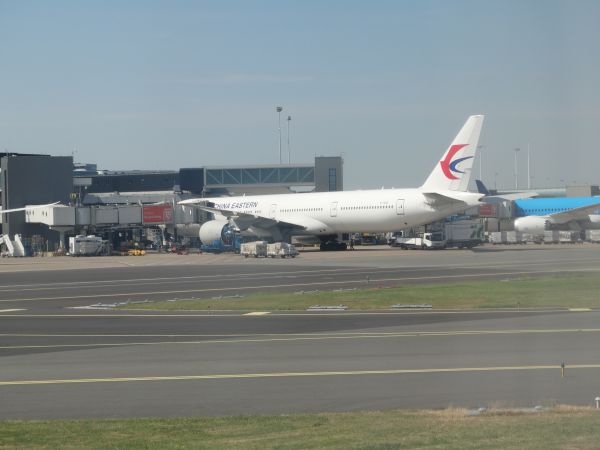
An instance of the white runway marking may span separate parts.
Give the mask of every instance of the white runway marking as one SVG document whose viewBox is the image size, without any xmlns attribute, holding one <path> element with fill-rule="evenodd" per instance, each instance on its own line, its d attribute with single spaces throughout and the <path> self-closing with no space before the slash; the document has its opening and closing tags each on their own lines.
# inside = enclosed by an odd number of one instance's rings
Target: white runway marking
<svg viewBox="0 0 600 450">
<path fill-rule="evenodd" d="M 377 339 L 439 337 L 498 335 L 556 334 L 600 333 L 600 329 L 534 329 L 530 330 L 484 330 L 442 331 L 381 332 L 360 332 L 301 334 L 293 334 L 221 335 L 57 335 L 23 334 L 1 334 L 0 337 L 43 337 L 47 338 L 58 337 L 132 337 L 185 337 L 189 338 L 200 337 L 214 337 L 219 339 L 177 341 L 165 341 L 143 342 L 138 341 L 122 342 L 110 342 L 78 344 L 40 344 L 0 346 L 2 350 L 29 349 L 93 348 L 108 347 L 175 345 L 200 345 L 260 343 L 309 341 Z"/>
<path fill-rule="evenodd" d="M 0 302 L 16 302 L 62 300 L 68 300 L 92 298 L 96 299 L 104 298 L 144 296 L 160 295 L 187 294 L 205 292 L 219 292 L 253 290 L 260 290 L 282 288 L 294 288 L 310 286 L 323 286 L 357 284 L 368 286 L 364 278 L 356 280 L 322 281 L 284 284 L 229 287 L 160 291 L 153 291 L 122 293 L 97 294 L 68 296 L 46 297 L 35 297 L 19 299 L 6 299 L 0 300 Z M 490 277 L 524 275 L 543 274 L 596 272 L 600 272 L 600 267 L 595 268 L 577 269 L 535 270 L 528 271 L 500 272 L 477 274 L 472 273 L 455 275 L 439 275 L 412 277 L 374 278 L 370 279 L 368 283 L 387 282 L 414 281 L 433 280 L 474 279 Z"/>
<path fill-rule="evenodd" d="M 146 382 L 151 381 L 189 381 L 212 380 L 237 379 L 277 378 L 310 377 L 355 376 L 392 375 L 425 374 L 452 373 L 530 371 L 552 370 L 558 373 L 560 369 L 560 365 L 534 365 L 530 366 L 509 366 L 487 367 L 441 368 L 417 369 L 360 370 L 338 371 L 292 372 L 250 373 L 217 374 L 197 375 L 121 377 L 93 378 L 66 379 L 24 380 L 14 380 L 0 381 L 0 386 L 42 385 L 100 383 Z M 569 365 L 569 371 L 581 369 L 600 369 L 600 364 L 580 364 L 578 365 Z"/>
</svg>

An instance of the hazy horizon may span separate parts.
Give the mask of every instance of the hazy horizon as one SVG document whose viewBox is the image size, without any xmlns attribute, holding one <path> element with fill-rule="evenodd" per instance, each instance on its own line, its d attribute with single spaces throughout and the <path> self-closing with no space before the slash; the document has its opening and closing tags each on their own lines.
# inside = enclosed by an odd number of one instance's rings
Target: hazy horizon
<svg viewBox="0 0 600 450">
<path fill-rule="evenodd" d="M 0 2 L 0 151 L 74 155 L 77 162 L 97 163 L 102 170 L 155 170 L 236 164 L 271 164 L 279 161 L 276 105 L 281 107 L 283 156 L 287 160 L 287 118 L 290 114 L 292 163 L 311 163 L 315 155 L 343 155 L 345 189 L 420 186 L 469 115 L 486 114 L 480 143 L 483 147 L 483 179 L 489 187 L 514 188 L 514 148 L 519 148 L 519 187 L 526 187 L 526 153 L 530 145 L 533 187 L 561 186 L 567 184 L 600 184 L 600 122 L 598 81 L 600 77 L 600 1 L 502 2 L 446 1 L 312 2 L 125 2 L 82 3 L 74 1 L 40 2 Z M 474 175 L 479 175 L 479 161 L 474 162 Z"/>
</svg>

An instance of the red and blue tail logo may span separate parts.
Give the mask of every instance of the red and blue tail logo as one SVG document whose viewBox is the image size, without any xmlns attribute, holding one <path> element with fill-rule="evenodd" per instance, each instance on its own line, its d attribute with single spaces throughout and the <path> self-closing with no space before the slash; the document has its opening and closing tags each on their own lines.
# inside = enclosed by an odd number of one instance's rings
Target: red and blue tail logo
<svg viewBox="0 0 600 450">
<path fill-rule="evenodd" d="M 472 156 L 465 157 L 461 158 L 453 159 L 457 152 L 469 144 L 456 144 L 451 146 L 444 160 L 440 161 L 440 164 L 443 172 L 446 177 L 451 180 L 456 180 L 460 178 L 456 176 L 455 177 L 454 173 L 461 174 L 465 172 L 460 170 L 457 167 L 458 164 L 466 160 L 473 158 Z"/>
</svg>

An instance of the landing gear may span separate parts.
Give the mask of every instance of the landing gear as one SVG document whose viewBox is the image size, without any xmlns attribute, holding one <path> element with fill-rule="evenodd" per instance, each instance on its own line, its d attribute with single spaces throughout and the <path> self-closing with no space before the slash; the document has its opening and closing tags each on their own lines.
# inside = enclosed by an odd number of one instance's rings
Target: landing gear
<svg viewBox="0 0 600 450">
<path fill-rule="evenodd" d="M 343 242 L 333 241 L 329 241 L 325 242 L 320 243 L 320 250 L 323 251 L 343 251 L 347 250 L 347 244 Z"/>
</svg>

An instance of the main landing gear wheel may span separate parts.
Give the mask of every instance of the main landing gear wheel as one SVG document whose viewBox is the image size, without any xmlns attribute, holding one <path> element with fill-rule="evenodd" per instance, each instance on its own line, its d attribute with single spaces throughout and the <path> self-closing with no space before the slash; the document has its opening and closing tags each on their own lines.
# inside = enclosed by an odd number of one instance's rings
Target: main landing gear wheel
<svg viewBox="0 0 600 450">
<path fill-rule="evenodd" d="M 332 241 L 328 241 L 328 242 L 321 243 L 320 248 L 321 251 L 343 251 L 347 250 L 347 244 L 343 242 Z"/>
</svg>

